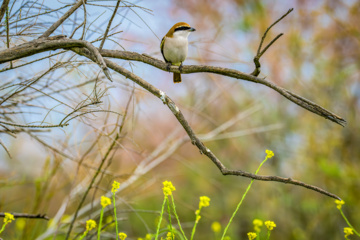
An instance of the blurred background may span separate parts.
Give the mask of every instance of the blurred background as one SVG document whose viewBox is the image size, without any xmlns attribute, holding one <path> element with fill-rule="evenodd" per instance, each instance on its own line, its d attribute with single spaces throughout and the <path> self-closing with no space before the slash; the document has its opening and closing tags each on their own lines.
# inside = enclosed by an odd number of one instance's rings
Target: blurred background
<svg viewBox="0 0 360 240">
<path fill-rule="evenodd" d="M 360 2 L 356 0 L 335 1 L 277 0 L 266 1 L 218 0 L 208 1 L 202 0 L 154 1 L 122 1 L 103 48 L 145 53 L 161 60 L 160 40 L 176 22 L 185 21 L 197 30 L 189 36 L 190 43 L 188 57 L 183 65 L 200 64 L 226 67 L 249 73 L 254 69 L 253 59 L 265 29 L 292 7 L 293 12 L 272 28 L 265 41 L 265 45 L 280 33 L 285 33 L 261 58 L 261 77 L 310 100 L 337 114 L 347 120 L 347 125 L 342 127 L 301 108 L 265 86 L 208 73 L 182 74 L 183 83 L 174 85 L 171 74 L 142 63 L 117 59 L 113 60 L 163 91 L 179 106 L 194 131 L 206 145 L 228 168 L 254 172 L 265 157 L 265 149 L 271 149 L 276 155 L 260 169 L 260 175 L 274 175 L 293 178 L 322 188 L 341 197 L 345 202 L 344 211 L 355 228 L 360 228 L 360 127 L 359 123 L 360 95 Z M 83 232 L 85 221 L 90 218 L 98 220 L 100 208 L 98 198 L 109 191 L 114 179 L 122 184 L 117 194 L 119 230 L 127 233 L 129 239 L 136 239 L 155 232 L 163 198 L 162 181 L 171 181 L 177 189 L 174 193 L 176 205 L 186 233 L 190 236 L 200 195 L 211 197 L 210 207 L 202 209 L 202 217 L 195 235 L 196 239 L 220 239 L 210 228 L 212 222 L 219 221 L 224 228 L 251 179 L 233 176 L 223 176 L 213 163 L 190 143 L 186 133 L 166 106 L 157 98 L 129 80 L 112 71 L 114 82 L 108 82 L 97 65 L 71 52 L 57 50 L 36 55 L 12 62 L 13 66 L 26 65 L 11 70 L 9 63 L 1 64 L 1 101 L 11 95 L 0 107 L 0 120 L 17 124 L 56 125 L 77 108 L 77 113 L 66 119 L 88 112 L 69 121 L 69 126 L 61 128 L 33 129 L 10 126 L 11 132 L 1 124 L 0 137 L 4 147 L 0 147 L 0 212 L 43 213 L 50 217 L 50 221 L 38 219 L 20 219 L 9 225 L 1 236 L 5 239 L 63 239 L 71 219 L 85 191 L 121 126 L 120 136 L 87 198 L 74 225 L 73 235 Z M 246 233 L 253 230 L 252 219 L 273 220 L 277 225 L 270 239 L 343 239 L 343 228 L 347 226 L 335 206 L 333 199 L 301 187 L 274 182 L 261 182 L 255 181 L 228 231 L 230 239 L 247 239 Z M 36 38 L 69 9 L 73 1 L 9 1 L 10 47 Z M 117 1 L 88 1 L 86 8 L 86 28 L 80 27 L 72 37 L 78 39 L 82 36 L 98 47 Z M 84 20 L 84 10 L 81 6 L 53 35 L 63 34 L 70 36 Z M 1 48 L 6 49 L 5 16 L 0 25 Z M 114 224 L 109 224 L 102 239 L 114 239 Z M 17 94 L 10 95 L 29 83 L 33 86 Z M 106 222 L 112 223 L 111 210 L 105 213 Z M 36 15 L 57 8 L 52 14 Z M 89 105 L 96 99 L 102 103 Z M 43 58 L 31 64 L 26 63 Z"/>
</svg>

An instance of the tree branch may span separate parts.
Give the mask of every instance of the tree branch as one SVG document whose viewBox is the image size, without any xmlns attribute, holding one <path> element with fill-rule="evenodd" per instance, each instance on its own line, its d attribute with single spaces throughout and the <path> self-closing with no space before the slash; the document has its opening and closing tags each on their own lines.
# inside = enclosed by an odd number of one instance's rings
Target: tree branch
<svg viewBox="0 0 360 240">
<path fill-rule="evenodd" d="M 36 39 L 32 41 L 10 48 L 0 51 L 0 63 L 3 63 L 33 55 L 43 52 L 52 50 L 61 49 L 69 49 L 75 47 L 85 47 L 95 56 L 94 60 L 101 68 L 108 79 L 112 81 L 111 75 L 105 63 L 103 58 L 99 52 L 90 42 L 82 40 L 69 39 L 62 35 L 58 35 L 58 36 Z"/>
<path fill-rule="evenodd" d="M 3 17 L 6 11 L 10 0 L 3 0 L 3 2 L 0 9 L 0 24 L 1 22 Z"/>
<path fill-rule="evenodd" d="M 165 93 L 131 72 L 111 61 L 107 59 L 105 59 L 107 66 L 117 72 L 133 81 L 144 88 L 151 93 L 162 100 L 172 112 L 187 133 L 190 138 L 193 145 L 197 146 L 201 153 L 205 155 L 216 165 L 223 175 L 232 175 L 241 176 L 249 178 L 256 180 L 267 181 L 273 181 L 296 185 L 304 187 L 335 199 L 341 199 L 336 195 L 331 193 L 318 187 L 295 180 L 288 178 L 281 177 L 275 176 L 263 176 L 254 174 L 240 170 L 230 170 L 224 166 L 220 160 L 204 145 L 196 135 L 188 123 L 184 116 L 180 110 L 176 105 Z M 75 52 L 91 59 L 92 57 L 90 53 L 87 49 L 80 49 L 76 48 L 78 49 L 74 49 Z M 191 67 L 199 67 L 197 66 L 188 66 Z M 204 67 L 209 67 L 207 66 L 201 66 Z"/>
<path fill-rule="evenodd" d="M 12 213 L 10 214 L 14 215 L 15 219 L 18 218 L 35 218 L 49 220 L 51 219 L 45 214 L 35 214 L 19 213 Z M 0 217 L 4 218 L 5 217 L 5 213 L 0 213 Z"/>
<path fill-rule="evenodd" d="M 83 0 L 78 0 L 78 2 L 69 9 L 64 15 L 49 28 L 38 38 L 43 38 L 48 37 L 71 15 L 83 4 Z"/>
<path fill-rule="evenodd" d="M 259 61 L 261 57 L 273 43 L 283 35 L 283 33 L 282 33 L 278 35 L 262 50 L 261 49 L 264 41 L 268 32 L 273 26 L 279 22 L 294 10 L 291 8 L 282 16 L 267 28 L 263 35 L 258 48 L 257 53 L 253 60 L 255 65 L 255 69 L 254 70 L 250 75 L 257 76 L 261 73 L 260 72 L 261 65 Z"/>
<path fill-rule="evenodd" d="M 7 49 L 0 51 L 0 63 L 7 62 L 46 51 L 58 49 L 73 49 L 77 47 L 84 47 L 88 49 L 95 58 L 91 58 L 93 61 L 98 63 L 110 81 L 112 81 L 110 73 L 103 58 L 104 57 L 109 57 L 142 62 L 153 66 L 162 70 L 167 71 L 167 64 L 164 62 L 144 54 L 140 54 L 133 52 L 114 50 L 103 50 L 99 53 L 98 49 L 88 42 L 83 40 L 68 39 L 63 36 L 54 36 L 56 37 L 44 38 L 35 40 Z M 271 88 L 279 93 L 289 100 L 306 109 L 314 113 L 338 124 L 342 126 L 346 125 L 346 120 L 324 108 L 314 103 L 309 100 L 295 94 L 290 91 L 280 87 L 273 83 L 261 78 L 232 69 L 202 65 L 188 65 L 183 67 L 181 73 L 184 74 L 204 72 L 208 72 L 261 84 Z M 177 66 L 170 66 L 170 72 L 180 72 Z"/>
</svg>

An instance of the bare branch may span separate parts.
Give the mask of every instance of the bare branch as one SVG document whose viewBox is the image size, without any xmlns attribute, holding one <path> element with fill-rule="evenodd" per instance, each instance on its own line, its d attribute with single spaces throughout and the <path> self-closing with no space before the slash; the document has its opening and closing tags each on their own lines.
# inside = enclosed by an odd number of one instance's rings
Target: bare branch
<svg viewBox="0 0 360 240">
<path fill-rule="evenodd" d="M 2 20 L 2 19 L 4 15 L 7 10 L 8 6 L 10 0 L 3 0 L 3 2 L 0 9 L 0 24 Z"/>
<path fill-rule="evenodd" d="M 263 35 L 258 48 L 257 53 L 253 60 L 255 65 L 255 69 L 254 70 L 250 75 L 257 76 L 261 73 L 260 72 L 261 65 L 259 61 L 261 57 L 273 43 L 283 35 L 283 33 L 282 33 L 278 35 L 262 50 L 261 49 L 266 36 L 268 32 L 273 26 L 279 22 L 284 18 L 290 13 L 294 10 L 293 9 L 292 7 L 291 9 L 289 9 L 287 13 L 286 13 L 277 20 L 267 28 Z"/>
<path fill-rule="evenodd" d="M 48 29 L 38 38 L 42 38 L 49 37 L 62 23 L 83 4 L 83 0 L 78 0 L 78 2 L 69 9 L 61 18 L 57 21 Z"/>
<path fill-rule="evenodd" d="M 188 123 L 184 116 L 180 110 L 176 105 L 165 93 L 131 72 L 113 62 L 109 60 L 105 59 L 107 66 L 117 72 L 130 79 L 141 86 L 154 95 L 162 100 L 169 108 L 187 133 L 190 138 L 193 145 L 197 146 L 201 153 L 207 156 L 219 169 L 223 175 L 232 175 L 241 176 L 249 178 L 256 180 L 267 181 L 274 181 L 296 185 L 304 187 L 336 199 L 341 199 L 337 196 L 329 192 L 318 187 L 295 180 L 290 178 L 286 178 L 275 176 L 263 176 L 254 174 L 240 170 L 230 170 L 224 166 L 220 160 L 204 145 L 196 135 Z M 91 58 L 91 54 L 85 49 L 77 49 L 76 52 L 89 58 Z M 209 66 L 188 66 L 189 68 L 194 67 L 202 67 L 206 68 Z"/>
<path fill-rule="evenodd" d="M 16 218 L 14 219 L 19 218 L 32 218 L 41 219 L 50 220 L 50 218 L 44 214 L 35 214 L 19 213 L 10 213 Z M 5 217 L 5 213 L 0 213 L 0 217 L 4 218 Z"/>
<path fill-rule="evenodd" d="M 53 37 L 39 39 L 16 46 L 12 48 L 0 51 L 0 63 L 3 63 L 42 52 L 61 48 L 66 49 L 72 49 L 76 52 L 82 52 L 75 49 L 79 47 L 84 47 L 88 49 L 94 57 L 92 60 L 98 63 L 109 80 L 112 81 L 110 73 L 103 58 L 104 57 L 110 57 L 143 62 L 163 70 L 167 72 L 167 64 L 159 60 L 144 54 L 140 54 L 126 51 L 110 50 L 102 50 L 100 54 L 97 48 L 87 41 L 81 40 L 68 39 L 61 35 Z M 244 80 L 265 85 L 273 89 L 291 101 L 304 108 L 316 114 L 332 121 L 342 126 L 344 126 L 346 122 L 343 118 L 308 100 L 290 91 L 280 87 L 273 83 L 261 78 L 235 70 L 226 68 L 200 65 L 191 65 L 189 66 L 183 66 L 181 73 L 186 74 L 200 72 L 209 72 Z M 170 71 L 173 72 L 180 72 L 178 66 L 171 66 Z"/>
<path fill-rule="evenodd" d="M 183 65 L 181 73 L 185 74 L 203 72 L 208 72 L 243 80 L 261 84 L 271 88 L 279 93 L 289 100 L 306 109 L 316 114 L 332 121 L 342 126 L 344 126 L 346 122 L 343 118 L 308 100 L 302 97 L 295 94 L 290 91 L 278 86 L 275 84 L 264 79 L 232 69 L 211 66 L 199 65 Z M 110 57 L 143 62 L 158 68 L 162 70 L 167 71 L 167 64 L 159 60 L 144 54 L 140 54 L 132 52 L 125 51 L 109 50 L 102 50 L 101 53 L 103 57 Z M 180 72 L 178 66 L 171 66 L 170 72 Z"/>
<path fill-rule="evenodd" d="M 118 0 L 116 6 L 110 19 L 105 32 L 104 35 L 104 36 L 100 44 L 99 49 L 100 50 L 102 49 L 106 39 L 113 20 L 115 16 L 118 9 L 119 5 L 121 1 L 122 0 Z"/>
<path fill-rule="evenodd" d="M 61 49 L 68 49 L 76 47 L 84 47 L 88 49 L 95 56 L 94 60 L 102 69 L 107 78 L 112 81 L 111 75 L 105 63 L 103 58 L 97 49 L 92 44 L 87 41 L 82 40 L 68 39 L 63 35 L 59 35 L 57 36 L 37 39 L 11 48 L 0 51 L 0 63 L 3 63 L 33 55 L 39 53 L 52 50 Z"/>
</svg>

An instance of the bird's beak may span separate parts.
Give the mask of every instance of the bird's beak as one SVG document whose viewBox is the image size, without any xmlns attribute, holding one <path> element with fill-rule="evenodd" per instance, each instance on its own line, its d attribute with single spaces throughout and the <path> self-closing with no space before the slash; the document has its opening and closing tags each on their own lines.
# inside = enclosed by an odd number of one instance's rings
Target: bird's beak
<svg viewBox="0 0 360 240">
<path fill-rule="evenodd" d="M 191 28 L 188 30 L 192 32 L 195 31 L 197 30 L 194 28 Z"/>
</svg>

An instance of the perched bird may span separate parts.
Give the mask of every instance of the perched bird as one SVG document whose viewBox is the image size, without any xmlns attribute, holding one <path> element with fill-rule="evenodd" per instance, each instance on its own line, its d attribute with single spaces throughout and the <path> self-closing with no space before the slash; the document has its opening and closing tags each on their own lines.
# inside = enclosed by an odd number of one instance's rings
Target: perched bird
<svg viewBox="0 0 360 240">
<path fill-rule="evenodd" d="M 163 38 L 161 42 L 160 49 L 161 47 L 161 52 L 166 63 L 168 63 L 167 69 L 170 70 L 170 66 L 173 65 L 179 66 L 179 70 L 181 71 L 183 61 L 186 59 L 188 50 L 188 37 L 191 32 L 196 31 L 190 25 L 184 22 L 179 22 L 174 25 Z M 181 82 L 181 73 L 173 73 L 173 80 L 175 84 Z"/>
</svg>

